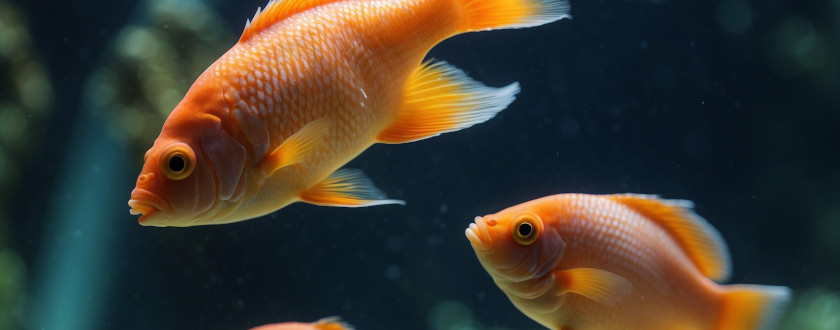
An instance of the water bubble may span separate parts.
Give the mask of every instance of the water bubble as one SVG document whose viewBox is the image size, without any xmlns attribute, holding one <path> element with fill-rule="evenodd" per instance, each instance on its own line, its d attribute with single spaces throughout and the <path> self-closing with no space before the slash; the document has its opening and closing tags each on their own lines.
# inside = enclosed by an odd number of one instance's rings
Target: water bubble
<svg viewBox="0 0 840 330">
<path fill-rule="evenodd" d="M 561 132 L 564 136 L 569 137 L 573 136 L 579 133 L 579 122 L 574 119 L 570 118 L 566 118 L 561 121 L 560 128 Z"/>
<path fill-rule="evenodd" d="M 428 317 L 429 329 L 438 330 L 459 330 L 474 329 L 472 315 L 469 309 L 462 303 L 455 301 L 443 301 L 434 306 L 429 313 Z"/>
<path fill-rule="evenodd" d="M 719 4 L 716 11 L 716 18 L 719 25 L 723 30 L 733 34 L 742 33 L 749 29 L 752 24 L 753 16 L 751 7 L 745 0 L 726 0 Z"/>
<path fill-rule="evenodd" d="M 399 267 L 395 265 L 390 265 L 386 267 L 385 276 L 390 280 L 396 280 L 400 278 L 401 276 L 401 271 Z"/>
<path fill-rule="evenodd" d="M 828 63 L 829 53 L 825 38 L 808 20 L 798 17 L 791 17 L 778 26 L 772 36 L 774 51 L 769 53 L 774 64 L 783 71 L 794 74 L 810 71 L 815 72 L 826 67 Z"/>
<path fill-rule="evenodd" d="M 386 243 L 389 248 L 393 251 L 398 251 L 403 249 L 405 244 L 404 239 L 401 237 L 397 235 L 390 235 L 387 239 Z"/>
</svg>

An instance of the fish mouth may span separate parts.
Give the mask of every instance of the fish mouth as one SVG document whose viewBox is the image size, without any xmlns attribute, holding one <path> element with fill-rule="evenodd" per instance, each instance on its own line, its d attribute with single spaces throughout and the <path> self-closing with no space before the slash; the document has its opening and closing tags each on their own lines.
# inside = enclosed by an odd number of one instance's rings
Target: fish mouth
<svg viewBox="0 0 840 330">
<path fill-rule="evenodd" d="M 470 241 L 472 246 L 476 249 L 481 251 L 485 251 L 490 249 L 492 244 L 492 239 L 484 219 L 481 217 L 476 217 L 475 222 L 470 224 L 468 228 L 465 231 L 465 235 Z"/>
<path fill-rule="evenodd" d="M 131 198 L 128 203 L 131 208 L 129 212 L 133 215 L 141 215 L 137 222 L 143 224 L 151 216 L 160 212 L 168 214 L 172 214 L 172 209 L 167 202 L 158 196 L 144 189 L 136 188 L 131 192 Z"/>
</svg>

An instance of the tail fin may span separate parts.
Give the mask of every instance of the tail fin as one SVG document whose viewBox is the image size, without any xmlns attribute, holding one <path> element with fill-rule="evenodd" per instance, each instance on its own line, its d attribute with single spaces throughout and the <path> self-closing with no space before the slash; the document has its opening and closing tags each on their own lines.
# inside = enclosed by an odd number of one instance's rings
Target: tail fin
<svg viewBox="0 0 840 330">
<path fill-rule="evenodd" d="M 463 0 L 468 17 L 466 31 L 471 31 L 495 29 L 532 27 L 571 17 L 569 13 L 570 6 L 566 0 Z"/>
<path fill-rule="evenodd" d="M 342 321 L 340 317 L 335 316 L 329 317 L 319 320 L 313 324 L 314 328 L 318 330 L 355 330 L 352 326 Z"/>
<path fill-rule="evenodd" d="M 718 321 L 717 330 L 753 329 L 772 329 L 783 315 L 790 298 L 790 289 L 786 287 L 776 286 L 744 285 L 729 285 L 724 287 L 724 294 L 720 317 Z"/>
</svg>

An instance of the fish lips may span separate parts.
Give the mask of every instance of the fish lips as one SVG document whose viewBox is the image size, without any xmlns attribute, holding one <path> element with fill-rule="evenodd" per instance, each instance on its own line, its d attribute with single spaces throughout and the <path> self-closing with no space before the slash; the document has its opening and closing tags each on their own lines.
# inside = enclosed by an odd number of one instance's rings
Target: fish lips
<svg viewBox="0 0 840 330">
<path fill-rule="evenodd" d="M 133 215 L 142 215 L 137 221 L 142 224 L 147 224 L 150 217 L 160 213 L 172 215 L 173 214 L 173 210 L 167 202 L 155 194 L 147 190 L 140 188 L 135 188 L 131 194 L 131 198 L 128 203 L 131 208 L 130 213 Z"/>
<path fill-rule="evenodd" d="M 477 250 L 482 251 L 486 251 L 491 249 L 493 241 L 483 217 L 477 216 L 474 221 L 474 223 L 471 223 L 465 231 L 465 235 L 470 241 L 472 246 Z"/>
</svg>

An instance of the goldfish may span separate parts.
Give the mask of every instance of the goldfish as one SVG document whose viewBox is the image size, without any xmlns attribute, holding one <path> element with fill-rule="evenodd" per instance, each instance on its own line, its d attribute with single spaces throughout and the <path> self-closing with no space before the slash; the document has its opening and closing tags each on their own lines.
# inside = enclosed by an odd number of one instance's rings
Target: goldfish
<svg viewBox="0 0 840 330">
<path fill-rule="evenodd" d="M 144 164 L 128 203 L 139 224 L 153 226 L 186 226 L 232 223 L 265 215 L 298 201 L 317 205 L 352 207 L 405 203 L 387 198 L 362 171 L 340 168 L 374 143 L 397 144 L 415 141 L 466 128 L 490 119 L 511 104 L 519 90 L 518 82 L 499 88 L 485 86 L 446 62 L 423 61 L 428 51 L 443 39 L 466 32 L 537 26 L 568 17 L 569 4 L 563 0 L 272 0 L 248 22 L 238 42 L 200 75 L 164 123 L 159 136 L 144 157 Z"/>
<path fill-rule="evenodd" d="M 541 198 L 505 209 L 497 213 L 475 218 L 465 233 L 481 264 L 517 309 L 535 321 L 550 329 L 765 329 L 777 322 L 790 298 L 788 287 L 751 285 L 721 285 L 731 274 L 731 263 L 728 249 L 721 235 L 705 219 L 694 213 L 692 202 L 681 200 L 665 200 L 653 195 L 620 194 L 612 195 L 560 194 Z"/>
<path fill-rule="evenodd" d="M 337 317 L 328 317 L 311 323 L 289 322 L 270 324 L 260 326 L 249 329 L 251 330 L 353 330 L 353 327 L 343 322 Z"/>
</svg>

